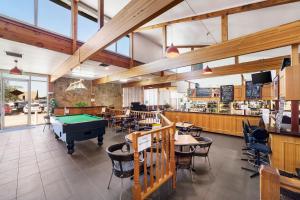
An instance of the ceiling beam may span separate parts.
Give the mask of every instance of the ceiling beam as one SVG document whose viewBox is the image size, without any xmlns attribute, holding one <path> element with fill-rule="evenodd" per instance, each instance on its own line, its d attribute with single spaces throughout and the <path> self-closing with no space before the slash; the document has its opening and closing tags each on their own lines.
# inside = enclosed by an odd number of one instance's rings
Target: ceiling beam
<svg viewBox="0 0 300 200">
<path fill-rule="evenodd" d="M 71 3 L 71 12 L 72 24 L 71 29 L 72 27 L 72 53 L 73 53 L 77 50 L 78 30 L 78 1 L 76 0 L 72 0 Z"/>
<path fill-rule="evenodd" d="M 222 42 L 224 42 L 228 40 L 228 15 L 222 15 L 221 18 L 221 34 Z"/>
<path fill-rule="evenodd" d="M 40 29 L 39 28 L 28 25 L 9 19 L 0 16 L 0 38 L 23 43 L 34 46 L 47 49 L 58 52 L 71 55 L 72 53 L 72 39 Z M 130 58 L 108 51 L 103 50 L 93 55 L 90 59 L 99 62 L 117 66 L 125 68 L 129 68 L 130 64 Z M 82 44 L 81 42 L 77 42 L 77 46 L 81 46 Z M 139 65 L 139 62 L 135 61 L 136 65 Z"/>
<path fill-rule="evenodd" d="M 169 25 L 178 23 L 195 21 L 207 19 L 216 17 L 220 17 L 224 15 L 236 14 L 238 13 L 256 10 L 270 7 L 275 6 L 282 5 L 295 2 L 297 2 L 300 0 L 267 0 L 261 2 L 253 3 L 235 7 L 221 10 L 203 14 L 192 16 L 174 20 L 169 21 L 153 25 L 138 28 L 138 29 L 134 31 L 137 32 L 154 29 Z"/>
<path fill-rule="evenodd" d="M 278 57 L 253 61 L 224 66 L 212 68 L 213 74 L 202 74 L 203 70 L 199 70 L 183 73 L 168 75 L 161 77 L 157 77 L 146 80 L 143 80 L 138 82 L 134 82 L 123 84 L 122 87 L 139 87 L 156 84 L 160 84 L 172 82 L 183 81 L 188 80 L 208 78 L 229 75 L 248 73 L 278 69 L 281 67 L 282 61 L 284 57 L 290 57 L 288 56 L 282 56 Z"/>
<path fill-rule="evenodd" d="M 104 25 L 104 20 L 105 16 L 104 9 L 104 0 L 98 0 L 98 13 L 97 11 L 98 17 L 98 21 L 99 29 L 101 29 Z"/>
<path fill-rule="evenodd" d="M 163 0 L 165 1 L 157 0 L 131 0 L 125 7 L 108 22 L 102 28 L 77 50 L 79 53 L 74 52 L 79 55 L 79 59 L 78 63 L 74 63 L 66 62 L 59 66 L 57 71 L 51 76 L 51 82 L 64 75 L 84 61 L 100 50 L 104 49 L 106 47 L 149 21 L 169 9 L 181 2 L 183 0 Z"/>
<path fill-rule="evenodd" d="M 300 20 L 291 23 L 267 29 L 266 30 L 251 34 L 231 40 L 218 44 L 213 45 L 189 52 L 182 54 L 175 58 L 164 58 L 153 62 L 138 66 L 134 68 L 102 78 L 96 80 L 95 83 L 101 84 L 119 80 L 122 79 L 127 79 L 133 77 L 140 76 L 160 71 L 163 71 L 176 68 L 178 67 L 187 66 L 200 63 L 238 56 L 257 52 L 286 46 L 294 44 L 300 42 Z"/>
</svg>

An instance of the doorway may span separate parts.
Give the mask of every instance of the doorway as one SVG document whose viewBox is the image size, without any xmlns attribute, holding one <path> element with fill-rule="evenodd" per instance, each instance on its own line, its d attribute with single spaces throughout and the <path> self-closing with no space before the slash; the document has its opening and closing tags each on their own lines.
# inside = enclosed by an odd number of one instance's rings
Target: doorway
<svg viewBox="0 0 300 200">
<path fill-rule="evenodd" d="M 1 90 L 0 94 L 1 114 L 1 129 L 20 126 L 31 125 L 36 125 L 44 123 L 44 116 L 47 115 L 48 109 L 48 100 L 47 96 L 48 88 L 48 77 L 43 76 L 29 75 L 13 75 L 6 73 L 1 73 Z"/>
</svg>

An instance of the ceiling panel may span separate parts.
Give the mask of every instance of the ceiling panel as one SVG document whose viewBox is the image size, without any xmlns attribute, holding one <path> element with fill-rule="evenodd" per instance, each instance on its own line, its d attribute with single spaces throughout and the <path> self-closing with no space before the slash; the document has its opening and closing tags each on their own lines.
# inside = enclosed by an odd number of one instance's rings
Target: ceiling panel
<svg viewBox="0 0 300 200">
<path fill-rule="evenodd" d="M 18 60 L 18 67 L 22 69 L 23 71 L 27 72 L 45 74 L 50 74 L 55 66 L 59 66 L 68 56 L 68 55 L 45 49 L 21 43 L 3 39 L 0 39 L 0 69 L 11 69 L 15 65 L 14 63 L 15 57 L 7 56 L 5 51 L 9 51 L 22 54 L 24 56 L 20 59 L 16 59 Z"/>
</svg>

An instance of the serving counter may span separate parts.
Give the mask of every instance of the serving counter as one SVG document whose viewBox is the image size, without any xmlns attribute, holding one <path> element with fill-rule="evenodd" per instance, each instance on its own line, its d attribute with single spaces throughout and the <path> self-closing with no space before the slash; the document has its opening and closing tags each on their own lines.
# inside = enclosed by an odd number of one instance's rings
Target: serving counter
<svg viewBox="0 0 300 200">
<path fill-rule="evenodd" d="M 248 118 L 250 125 L 258 125 L 259 121 L 261 117 L 257 115 L 246 115 L 234 114 L 212 113 L 191 112 L 173 111 L 165 111 L 165 116 L 170 120 L 174 122 L 191 122 L 196 126 L 200 126 L 205 131 L 236 136 L 243 136 L 242 121 Z"/>
<path fill-rule="evenodd" d="M 291 132 L 290 130 L 280 129 L 282 130 L 277 130 L 274 128 L 269 128 L 268 131 L 270 135 L 270 143 L 272 151 L 271 158 L 271 163 L 272 167 L 276 168 L 293 173 L 295 172 L 295 168 L 300 168 L 300 133 L 298 132 Z"/>
</svg>

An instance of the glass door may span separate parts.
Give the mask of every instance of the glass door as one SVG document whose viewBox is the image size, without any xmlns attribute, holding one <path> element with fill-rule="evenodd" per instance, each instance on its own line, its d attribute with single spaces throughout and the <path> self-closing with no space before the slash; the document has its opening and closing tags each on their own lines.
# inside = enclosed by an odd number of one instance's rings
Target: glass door
<svg viewBox="0 0 300 200">
<path fill-rule="evenodd" d="M 3 90 L 2 93 L 3 97 L 2 98 L 2 115 L 3 121 L 2 119 L 3 124 L 2 128 L 19 126 L 24 125 L 28 125 L 30 122 L 30 115 L 31 111 L 30 106 L 31 93 L 29 89 L 29 80 L 24 80 L 9 78 L 3 78 L 2 85 Z"/>
</svg>

